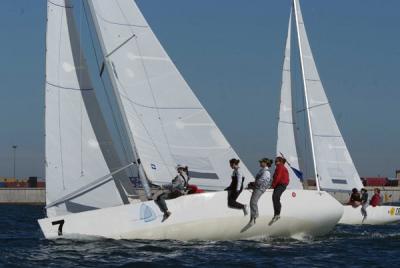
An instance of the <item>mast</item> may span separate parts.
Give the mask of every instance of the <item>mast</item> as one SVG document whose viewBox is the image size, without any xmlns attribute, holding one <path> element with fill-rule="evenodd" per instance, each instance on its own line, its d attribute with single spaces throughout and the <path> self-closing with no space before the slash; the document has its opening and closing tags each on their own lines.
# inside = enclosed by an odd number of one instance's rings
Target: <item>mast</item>
<svg viewBox="0 0 400 268">
<path fill-rule="evenodd" d="M 138 170 L 139 178 L 144 189 L 147 200 L 151 198 L 151 192 L 148 179 L 143 168 L 139 157 L 137 151 L 131 130 L 128 126 L 128 120 L 126 115 L 122 107 L 122 101 L 120 96 L 117 90 L 117 84 L 116 80 L 114 76 L 114 68 L 108 57 L 122 46 L 130 40 L 127 40 L 118 47 L 113 51 L 111 53 L 107 53 L 105 45 L 100 33 L 99 24 L 92 1 L 87 1 L 88 6 L 90 15 L 96 32 L 103 56 L 103 61 L 100 72 L 100 76 L 102 79 L 103 71 L 106 70 L 111 82 L 111 86 L 112 90 L 117 102 L 117 109 L 122 119 L 122 125 L 123 131 L 127 134 L 130 146 L 130 151 L 131 155 L 126 157 L 133 157 L 132 162 L 136 164 Z M 135 38 L 134 34 L 130 39 Z"/>
<path fill-rule="evenodd" d="M 301 46 L 302 46 L 302 42 L 301 37 L 299 31 L 299 24 L 304 22 L 299 22 L 299 20 L 297 10 L 297 5 L 299 9 L 300 8 L 300 4 L 299 4 L 298 0 L 293 0 L 293 5 L 296 23 L 297 33 L 297 37 L 300 55 L 300 58 L 303 84 L 305 96 L 306 111 L 309 130 L 311 147 L 312 157 L 316 184 L 317 190 L 320 191 L 319 179 L 315 155 L 314 140 L 311 120 L 310 116 L 308 95 L 307 92 L 307 86 L 305 74 L 304 69 L 304 63 Z"/>
</svg>

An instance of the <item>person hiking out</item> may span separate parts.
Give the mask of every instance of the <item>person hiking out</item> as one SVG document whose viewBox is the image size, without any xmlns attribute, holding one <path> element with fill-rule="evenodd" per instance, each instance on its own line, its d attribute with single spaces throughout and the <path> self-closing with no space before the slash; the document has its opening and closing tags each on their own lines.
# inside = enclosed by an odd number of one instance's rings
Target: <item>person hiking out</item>
<svg viewBox="0 0 400 268">
<path fill-rule="evenodd" d="M 363 217 L 362 223 L 363 222 L 364 222 L 367 217 L 367 212 L 366 210 L 368 206 L 368 193 L 366 189 L 364 188 L 362 188 L 361 191 L 361 205 L 362 205 L 361 209 L 361 213 Z"/>
<path fill-rule="evenodd" d="M 381 202 L 380 190 L 379 188 L 375 188 L 374 190 L 374 194 L 371 199 L 370 201 L 370 205 L 373 207 L 379 206 Z"/>
<path fill-rule="evenodd" d="M 177 172 L 178 172 L 177 176 L 173 179 L 171 183 L 167 184 L 161 186 L 161 189 L 165 191 L 164 192 L 156 198 L 155 203 L 159 206 L 160 210 L 164 213 L 162 221 L 163 223 L 171 214 L 170 210 L 169 212 L 165 199 L 172 199 L 186 194 L 186 190 L 188 183 L 189 178 L 188 177 L 187 172 L 186 174 L 187 167 L 186 167 L 179 165 L 177 167 Z"/>
<path fill-rule="evenodd" d="M 354 207 L 355 208 L 361 205 L 361 196 L 357 189 L 355 188 L 352 189 L 352 195 L 351 193 L 350 199 L 348 203 L 350 205 Z"/>
<path fill-rule="evenodd" d="M 236 201 L 243 189 L 243 183 L 245 178 L 242 175 L 240 171 L 239 165 L 240 161 L 239 159 L 232 159 L 228 162 L 230 163 L 230 167 L 233 169 L 232 178 L 231 184 L 224 190 L 228 190 L 228 207 L 236 209 L 240 209 L 243 210 L 245 217 L 248 213 L 248 210 L 247 205 L 242 204 Z"/>
<path fill-rule="evenodd" d="M 259 216 L 258 209 L 258 201 L 261 196 L 265 193 L 266 189 L 270 188 L 271 184 L 271 176 L 269 168 L 272 166 L 273 160 L 266 158 L 264 158 L 259 161 L 261 170 L 256 174 L 254 182 L 249 183 L 248 188 L 253 190 L 250 201 L 250 220 L 249 224 L 253 226 L 256 222 L 256 220 Z"/>
<path fill-rule="evenodd" d="M 277 158 L 276 156 L 275 162 L 276 168 L 273 177 L 272 185 L 271 188 L 274 188 L 272 197 L 274 210 L 274 216 L 271 221 L 270 225 L 276 221 L 280 219 L 281 208 L 281 204 L 280 200 L 281 196 L 286 189 L 286 188 L 289 183 L 289 174 L 287 168 L 285 167 L 286 159 L 282 157 L 278 156 Z"/>
</svg>

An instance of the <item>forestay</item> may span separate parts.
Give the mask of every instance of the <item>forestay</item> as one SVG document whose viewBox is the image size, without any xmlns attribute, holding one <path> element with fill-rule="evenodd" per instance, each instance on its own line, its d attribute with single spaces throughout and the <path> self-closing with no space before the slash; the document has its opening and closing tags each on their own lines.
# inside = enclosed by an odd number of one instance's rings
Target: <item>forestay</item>
<svg viewBox="0 0 400 268">
<path fill-rule="evenodd" d="M 294 112 L 292 104 L 292 94 L 290 61 L 291 51 L 291 35 L 292 11 L 291 11 L 289 20 L 288 33 L 286 43 L 285 52 L 282 75 L 281 95 L 280 104 L 280 108 L 278 125 L 277 154 L 279 156 L 283 155 L 288 161 L 287 168 L 289 172 L 290 180 L 288 188 L 295 189 L 303 189 L 302 180 L 293 172 L 292 167 L 300 171 L 299 165 L 298 152 L 297 154 L 296 144 Z"/>
<path fill-rule="evenodd" d="M 134 149 L 140 159 L 147 177 L 154 183 L 162 183 L 169 182 L 176 173 L 176 164 L 188 165 L 191 171 L 192 182 L 206 189 L 213 190 L 221 190 L 229 184 L 231 172 L 228 163 L 229 159 L 238 157 L 232 148 L 183 78 L 157 39 L 134 1 L 130 0 L 90 0 L 89 7 L 104 56 L 104 65 L 112 70 L 110 74 L 116 96 L 120 104 L 122 113 L 131 135 Z M 242 163 L 242 171 L 248 179 L 253 177 Z"/>
<path fill-rule="evenodd" d="M 319 179 L 321 188 L 325 190 L 350 190 L 355 187 L 359 189 L 362 187 L 361 181 L 336 122 L 319 76 L 308 40 L 298 0 L 294 0 L 297 30 L 305 89 L 306 98 L 308 98 L 308 110 L 310 118 L 310 130 L 312 137 L 312 141 L 314 148 L 315 160 L 317 175 Z"/>
<path fill-rule="evenodd" d="M 117 160 L 108 134 L 89 78 L 85 62 L 80 51 L 79 41 L 72 13 L 72 6 L 68 1 L 60 0 L 50 0 L 48 4 L 48 11 L 46 46 L 45 124 L 46 186 L 46 202 L 49 204 L 81 188 L 110 173 L 100 148 L 107 150 L 110 158 L 114 158 L 110 163 L 112 171 L 121 167 Z M 122 188 L 121 184 L 116 185 L 113 180 L 107 180 L 93 189 L 88 190 L 73 198 L 47 209 L 48 217 L 124 204 L 120 192 Z M 95 115 L 95 119 L 89 121 L 87 106 L 91 113 Z M 96 137 L 91 124 L 95 124 L 98 132 Z M 99 145 L 98 137 L 102 138 Z"/>
</svg>

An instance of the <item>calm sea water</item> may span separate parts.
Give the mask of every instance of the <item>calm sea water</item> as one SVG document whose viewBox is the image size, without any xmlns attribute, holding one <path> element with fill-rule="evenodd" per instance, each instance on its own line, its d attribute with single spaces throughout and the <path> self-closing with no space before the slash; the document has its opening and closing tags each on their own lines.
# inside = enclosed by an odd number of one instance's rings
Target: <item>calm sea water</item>
<svg viewBox="0 0 400 268">
<path fill-rule="evenodd" d="M 0 267 L 140 267 L 274 267 L 341 267 L 345 266 L 358 267 L 398 267 L 400 263 L 400 225 L 378 226 L 339 226 L 329 235 L 311 240 L 299 241 L 288 239 L 282 239 L 251 241 L 217 242 L 188 242 L 166 241 L 115 241 L 111 240 L 81 241 L 70 241 L 66 240 L 48 241 L 43 238 L 36 220 L 44 215 L 42 206 L 9 206 L 1 205 L 0 210 Z"/>
</svg>

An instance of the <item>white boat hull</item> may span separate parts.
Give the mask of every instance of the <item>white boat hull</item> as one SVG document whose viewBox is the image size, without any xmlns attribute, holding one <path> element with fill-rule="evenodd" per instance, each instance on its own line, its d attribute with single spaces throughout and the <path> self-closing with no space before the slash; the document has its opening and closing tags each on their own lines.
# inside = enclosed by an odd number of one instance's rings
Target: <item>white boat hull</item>
<svg viewBox="0 0 400 268">
<path fill-rule="evenodd" d="M 272 190 L 268 190 L 259 200 L 259 217 L 256 224 L 247 229 L 246 226 L 249 221 L 249 215 L 245 217 L 242 210 L 227 208 L 227 192 L 206 193 L 183 196 L 172 200 L 167 200 L 168 207 L 172 214 L 165 222 L 161 222 L 162 214 L 154 201 L 150 201 L 139 203 L 66 215 L 59 217 L 40 219 L 39 224 L 46 239 L 68 238 L 81 239 L 88 237 L 99 237 L 115 239 L 157 239 L 192 240 L 225 240 L 242 239 L 258 237 L 287 237 L 300 238 L 306 236 L 316 236 L 323 235 L 332 230 L 342 216 L 343 206 L 327 193 L 307 190 L 286 190 L 281 198 L 282 206 L 281 218 L 270 226 L 268 224 L 273 216 L 272 195 Z M 250 201 L 251 192 L 246 190 L 240 196 L 238 201 L 246 204 Z M 60 235 L 58 233 L 60 221 L 64 221 Z"/>
<path fill-rule="evenodd" d="M 363 223 L 363 217 L 361 213 L 361 206 L 355 208 L 346 204 L 344 207 L 344 212 L 342 217 L 339 222 L 339 224 L 344 224 L 353 225 L 364 224 L 377 225 L 388 224 L 398 222 L 400 222 L 400 207 L 390 206 L 379 206 L 375 207 L 369 206 L 367 208 L 367 217 Z"/>
</svg>

